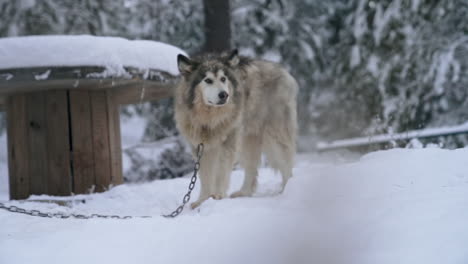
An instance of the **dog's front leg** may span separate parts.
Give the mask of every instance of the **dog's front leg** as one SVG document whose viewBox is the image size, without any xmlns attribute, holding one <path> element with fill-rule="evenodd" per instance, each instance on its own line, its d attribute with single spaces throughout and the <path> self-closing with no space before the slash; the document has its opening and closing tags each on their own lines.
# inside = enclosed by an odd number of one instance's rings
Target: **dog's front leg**
<svg viewBox="0 0 468 264">
<path fill-rule="evenodd" d="M 192 209 L 196 208 L 213 195 L 214 191 L 214 182 L 215 180 L 214 175 L 216 162 L 215 161 L 217 157 L 217 152 L 215 148 L 211 147 L 205 147 L 204 152 L 201 158 L 200 163 L 199 179 L 200 185 L 200 192 L 198 200 L 191 204 Z"/>
<path fill-rule="evenodd" d="M 245 135 L 242 140 L 242 146 L 241 163 L 245 170 L 245 175 L 243 184 L 240 190 L 231 194 L 231 198 L 241 197 L 248 196 L 252 196 L 256 189 L 257 183 L 258 171 L 258 167 L 260 163 L 261 159 L 262 138 L 257 135 Z"/>
<path fill-rule="evenodd" d="M 236 138 L 236 134 L 232 133 L 221 145 L 218 150 L 219 155 L 217 155 L 217 163 L 215 175 L 216 178 L 215 183 L 215 192 L 213 198 L 218 200 L 226 197 L 230 182 L 230 176 L 234 165 L 236 154 L 237 143 Z"/>
</svg>

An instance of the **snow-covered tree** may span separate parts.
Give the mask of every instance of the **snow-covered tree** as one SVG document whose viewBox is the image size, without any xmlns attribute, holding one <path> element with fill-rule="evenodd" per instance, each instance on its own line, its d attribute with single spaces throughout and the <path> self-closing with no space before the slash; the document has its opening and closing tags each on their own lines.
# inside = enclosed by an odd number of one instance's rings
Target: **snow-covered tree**
<svg viewBox="0 0 468 264">
<path fill-rule="evenodd" d="M 353 134 L 393 131 L 402 131 L 434 125 L 447 125 L 466 121 L 466 110 L 460 110 L 460 106 L 467 104 L 465 73 L 468 72 L 467 56 L 468 40 L 468 20 L 465 15 L 468 10 L 467 2 L 456 0 L 434 1 L 415 1 L 405 0 L 383 1 L 360 0 L 355 2 L 351 12 L 344 17 L 345 25 L 341 33 L 342 40 L 335 48 L 341 53 L 333 65 L 336 83 L 334 89 L 336 95 L 344 95 L 337 102 L 345 102 L 347 115 L 353 120 L 352 124 L 359 124 L 353 117 L 353 113 L 358 113 L 357 118 L 361 118 L 366 122 L 360 127 L 352 128 L 349 132 Z"/>
<path fill-rule="evenodd" d="M 318 135 L 329 139 L 419 128 L 436 125 L 447 125 L 467 121 L 466 106 L 468 100 L 466 87 L 467 57 L 467 2 L 462 0 L 420 1 L 403 0 L 301 1 L 261 0 L 251 1 L 235 0 L 233 14 L 235 43 L 252 55 L 273 59 L 287 65 L 299 81 L 301 88 L 298 100 L 301 131 L 302 135 Z"/>
</svg>

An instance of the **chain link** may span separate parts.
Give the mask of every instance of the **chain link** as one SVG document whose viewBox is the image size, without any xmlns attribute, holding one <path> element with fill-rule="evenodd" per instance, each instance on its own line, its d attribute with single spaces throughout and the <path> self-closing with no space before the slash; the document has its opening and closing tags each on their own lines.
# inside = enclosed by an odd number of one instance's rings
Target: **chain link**
<svg viewBox="0 0 468 264">
<path fill-rule="evenodd" d="M 28 210 L 14 206 L 7 206 L 0 202 L 0 209 L 4 209 L 10 212 L 23 214 L 32 216 L 48 218 L 53 218 L 66 219 L 70 218 L 81 219 L 90 219 L 94 218 L 113 219 L 119 219 L 142 218 L 150 218 L 150 216 L 127 216 L 111 215 L 93 214 L 89 215 L 77 214 L 67 214 L 59 212 L 55 213 L 46 212 L 42 212 L 38 210 Z"/>
<path fill-rule="evenodd" d="M 200 161 L 202 157 L 204 149 L 204 147 L 203 143 L 199 143 L 197 147 L 197 154 L 196 152 L 197 159 L 194 166 L 194 171 L 188 188 L 188 192 L 184 195 L 182 202 L 182 204 L 175 209 L 172 213 L 165 215 L 163 215 L 163 217 L 170 218 L 174 218 L 178 216 L 183 210 L 185 206 L 190 200 L 191 196 L 191 192 L 192 192 L 195 186 L 195 184 L 197 180 L 197 174 L 200 168 Z"/>
<path fill-rule="evenodd" d="M 89 215 L 77 214 L 65 214 L 60 212 L 54 213 L 46 212 L 42 212 L 38 210 L 28 210 L 14 206 L 7 206 L 0 202 L 0 209 L 6 210 L 10 212 L 23 214 L 33 216 L 48 218 L 53 218 L 66 219 L 70 218 L 81 219 L 91 219 L 95 218 L 110 219 L 120 219 L 143 218 L 151 218 L 151 216 L 125 216 L 113 215 L 93 214 Z M 194 172 L 192 177 L 188 188 L 188 192 L 184 195 L 183 200 L 181 205 L 175 210 L 171 213 L 167 215 L 163 215 L 163 217 L 174 218 L 178 216 L 183 210 L 186 204 L 190 201 L 191 193 L 194 189 L 197 178 L 197 174 L 200 168 L 200 161 L 203 154 L 203 150 L 204 146 L 201 142 L 197 147 L 197 159 L 194 168 Z"/>
</svg>

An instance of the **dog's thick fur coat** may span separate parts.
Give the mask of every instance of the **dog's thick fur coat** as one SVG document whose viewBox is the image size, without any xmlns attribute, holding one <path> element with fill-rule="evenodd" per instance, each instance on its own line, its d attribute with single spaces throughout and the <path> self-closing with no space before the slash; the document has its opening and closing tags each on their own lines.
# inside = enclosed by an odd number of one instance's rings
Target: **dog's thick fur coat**
<svg viewBox="0 0 468 264">
<path fill-rule="evenodd" d="M 230 181 L 229 176 L 237 159 L 245 170 L 245 178 L 241 189 L 231 195 L 231 197 L 250 196 L 254 193 L 257 183 L 258 169 L 261 159 L 261 153 L 265 154 L 270 165 L 281 173 L 283 181 L 283 190 L 292 173 L 293 161 L 296 148 L 295 144 L 297 129 L 296 96 L 298 89 L 297 82 L 286 70 L 276 63 L 260 60 L 255 60 L 238 56 L 237 51 L 233 51 L 230 55 L 210 55 L 191 60 L 182 55 L 178 56 L 178 63 L 182 78 L 175 91 L 175 119 L 179 130 L 195 150 L 199 143 L 204 143 L 204 153 L 201 160 L 200 175 L 201 187 L 199 199 L 191 205 L 193 209 L 209 198 L 220 199 L 226 197 Z"/>
</svg>

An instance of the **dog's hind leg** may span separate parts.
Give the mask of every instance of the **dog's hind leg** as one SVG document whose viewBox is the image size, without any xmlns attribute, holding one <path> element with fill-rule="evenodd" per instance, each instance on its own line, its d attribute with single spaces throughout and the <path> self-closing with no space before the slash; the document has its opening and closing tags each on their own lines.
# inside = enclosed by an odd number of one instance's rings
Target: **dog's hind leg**
<svg viewBox="0 0 468 264">
<path fill-rule="evenodd" d="M 243 184 L 240 190 L 231 194 L 231 198 L 247 196 L 251 196 L 255 191 L 257 186 L 258 168 L 259 164 L 261 160 L 262 140 L 261 136 L 255 135 L 247 135 L 242 138 L 242 147 L 240 160 L 242 165 L 245 170 L 245 176 Z"/>
<path fill-rule="evenodd" d="M 266 140 L 268 142 L 264 147 L 264 151 L 267 159 L 271 167 L 275 170 L 280 171 L 282 178 L 282 184 L 280 192 L 284 192 L 283 191 L 288 181 L 292 177 L 292 173 L 294 154 L 294 147 L 293 143 L 289 144 L 282 143 L 271 137 L 267 137 Z"/>
</svg>

